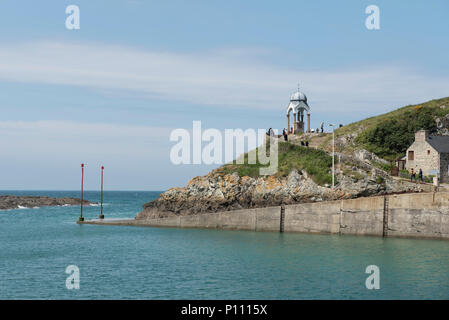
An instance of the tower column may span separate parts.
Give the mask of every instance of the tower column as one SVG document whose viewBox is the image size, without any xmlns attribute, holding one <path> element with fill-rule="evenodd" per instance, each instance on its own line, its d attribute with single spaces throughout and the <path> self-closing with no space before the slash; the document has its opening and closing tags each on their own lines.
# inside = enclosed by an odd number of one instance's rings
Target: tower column
<svg viewBox="0 0 449 320">
<path fill-rule="evenodd" d="M 310 113 L 307 113 L 307 132 L 309 133 L 311 132 L 310 127 Z"/>
<path fill-rule="evenodd" d="M 287 134 L 289 134 L 290 129 L 289 124 L 290 126 L 290 115 L 288 112 L 287 117 L 287 125 L 286 130 L 287 128 Z"/>
<path fill-rule="evenodd" d="M 295 132 L 296 130 L 296 121 L 297 123 L 296 117 L 297 119 L 296 113 L 293 113 L 293 133 L 297 133 Z"/>
</svg>

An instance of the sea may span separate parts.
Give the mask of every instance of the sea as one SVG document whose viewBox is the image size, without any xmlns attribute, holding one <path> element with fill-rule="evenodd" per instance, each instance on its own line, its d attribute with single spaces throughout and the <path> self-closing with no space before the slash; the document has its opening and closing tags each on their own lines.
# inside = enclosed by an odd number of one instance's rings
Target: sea
<svg viewBox="0 0 449 320">
<path fill-rule="evenodd" d="M 77 225 L 76 221 L 80 213 L 80 206 L 62 206 L 0 211 L 0 299 L 243 299 L 449 299 L 449 241 L 287 233 L 115 226 Z M 107 219 L 134 218 L 144 204 L 156 198 L 160 192 L 106 191 L 104 195 L 104 214 Z M 0 194 L 33 195 L 56 197 L 79 197 L 79 191 L 1 191 Z M 97 205 L 83 208 L 85 219 L 96 219 L 101 208 Z M 83 198 L 99 203 L 100 192 L 86 191 Z M 74 285 L 74 275 L 80 286 Z"/>
</svg>

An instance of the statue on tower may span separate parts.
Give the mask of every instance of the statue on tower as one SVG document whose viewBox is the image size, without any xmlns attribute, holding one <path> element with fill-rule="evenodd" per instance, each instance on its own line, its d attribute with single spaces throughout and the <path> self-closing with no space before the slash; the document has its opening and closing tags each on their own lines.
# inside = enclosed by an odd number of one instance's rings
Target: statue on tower
<svg viewBox="0 0 449 320">
<path fill-rule="evenodd" d="M 287 129 L 289 134 L 294 133 L 292 134 L 305 133 L 304 113 L 306 112 L 307 116 L 307 127 L 306 132 L 310 134 L 310 107 L 308 106 L 307 99 L 306 95 L 300 91 L 298 85 L 298 90 L 290 96 L 290 102 L 287 108 Z M 291 112 L 293 115 L 293 126 L 294 127 L 290 128 L 290 116 Z"/>
</svg>

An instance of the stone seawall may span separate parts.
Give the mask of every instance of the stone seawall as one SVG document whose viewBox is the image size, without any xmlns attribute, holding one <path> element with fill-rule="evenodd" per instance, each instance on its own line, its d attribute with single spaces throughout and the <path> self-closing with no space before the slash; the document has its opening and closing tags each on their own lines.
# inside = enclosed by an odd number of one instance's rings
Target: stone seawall
<svg viewBox="0 0 449 320">
<path fill-rule="evenodd" d="M 268 208 L 247 209 L 228 211 L 223 212 L 192 215 L 153 219 L 144 219 L 136 220 L 140 225 L 144 224 L 149 226 L 168 227 L 193 228 L 203 228 L 224 229 L 239 230 L 262 231 L 280 231 L 280 219 L 281 207 L 266 207 Z"/>
<path fill-rule="evenodd" d="M 449 239 L 449 192 L 439 192 L 437 193 L 420 193 L 380 196 L 353 199 L 290 205 L 251 209 L 246 209 L 213 213 L 153 219 L 144 219 L 128 220 L 124 223 L 101 221 L 87 221 L 84 223 L 103 224 L 111 224 L 166 227 L 227 229 L 261 231 L 292 232 L 342 234 L 382 236 Z"/>
</svg>

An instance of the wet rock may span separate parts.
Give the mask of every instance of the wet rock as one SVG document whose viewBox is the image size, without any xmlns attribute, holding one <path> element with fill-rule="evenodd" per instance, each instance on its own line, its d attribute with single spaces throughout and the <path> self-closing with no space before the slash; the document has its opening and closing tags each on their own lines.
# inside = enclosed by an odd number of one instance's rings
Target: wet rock
<svg viewBox="0 0 449 320">
<path fill-rule="evenodd" d="M 42 196 L 24 196 L 8 195 L 0 196 L 0 210 L 4 210 L 22 208 L 30 208 L 48 206 L 78 205 L 80 206 L 81 200 L 76 198 L 53 198 Z M 93 204 L 87 200 L 83 200 L 83 204 L 88 205 Z"/>
</svg>

